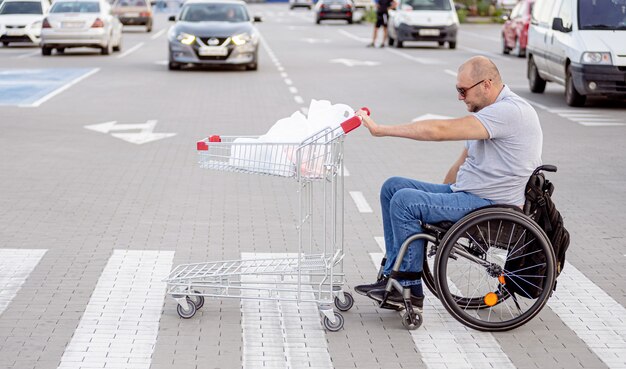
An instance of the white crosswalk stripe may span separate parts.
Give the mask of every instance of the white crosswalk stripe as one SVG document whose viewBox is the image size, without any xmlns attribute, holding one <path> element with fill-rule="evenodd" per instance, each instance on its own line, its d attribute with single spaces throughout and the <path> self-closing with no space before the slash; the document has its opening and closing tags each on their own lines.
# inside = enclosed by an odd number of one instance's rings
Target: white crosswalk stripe
<svg viewBox="0 0 626 369">
<path fill-rule="evenodd" d="M 171 269 L 174 251 L 162 251 L 114 250 L 100 277 L 79 324 L 70 342 L 66 348 L 58 368 L 65 369 L 122 367 L 136 369 L 148 369 L 151 364 L 151 359 L 157 339 L 165 294 L 165 283 L 161 281 Z"/>
<path fill-rule="evenodd" d="M 0 249 L 0 314 L 2 314 L 17 294 L 30 274 L 48 250 L 44 249 Z"/>
<path fill-rule="evenodd" d="M 626 121 L 622 119 L 610 118 L 603 114 L 592 111 L 584 111 L 573 109 L 548 109 L 549 112 L 556 114 L 564 118 L 575 122 L 584 126 L 626 126 Z"/>
</svg>

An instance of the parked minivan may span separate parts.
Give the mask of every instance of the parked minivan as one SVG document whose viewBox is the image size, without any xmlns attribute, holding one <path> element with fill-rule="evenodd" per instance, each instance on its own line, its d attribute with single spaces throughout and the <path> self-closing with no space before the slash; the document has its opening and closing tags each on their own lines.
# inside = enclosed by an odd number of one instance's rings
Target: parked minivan
<svg viewBox="0 0 626 369">
<path fill-rule="evenodd" d="M 532 14 L 527 47 L 527 73 L 530 90 L 535 93 L 543 93 L 547 82 L 555 82 L 565 86 L 566 103 L 571 106 L 583 106 L 587 96 L 616 96 L 626 98 L 626 0 L 536 0 Z"/>
</svg>

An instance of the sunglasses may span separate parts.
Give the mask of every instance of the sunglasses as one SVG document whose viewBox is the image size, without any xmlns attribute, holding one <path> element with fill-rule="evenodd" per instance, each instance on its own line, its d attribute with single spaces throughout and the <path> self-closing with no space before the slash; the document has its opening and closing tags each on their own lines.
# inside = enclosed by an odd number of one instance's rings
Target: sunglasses
<svg viewBox="0 0 626 369">
<path fill-rule="evenodd" d="M 486 81 L 488 79 L 483 79 L 470 87 L 466 88 L 455 87 L 457 91 L 461 97 L 465 98 L 468 91 Z"/>
</svg>

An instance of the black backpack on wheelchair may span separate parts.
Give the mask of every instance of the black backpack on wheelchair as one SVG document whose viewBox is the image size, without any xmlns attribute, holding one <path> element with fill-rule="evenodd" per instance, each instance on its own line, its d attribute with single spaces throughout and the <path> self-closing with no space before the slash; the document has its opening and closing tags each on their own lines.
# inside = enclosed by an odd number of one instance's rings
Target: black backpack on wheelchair
<svg viewBox="0 0 626 369">
<path fill-rule="evenodd" d="M 557 277 L 561 273 L 565 260 L 565 254 L 568 248 L 570 240 L 569 232 L 565 229 L 562 217 L 551 198 L 554 191 L 554 186 L 540 171 L 556 172 L 557 168 L 551 165 L 545 165 L 536 169 L 531 176 L 526 187 L 526 202 L 524 208 L 524 213 L 530 216 L 544 231 L 547 235 L 555 255 Z M 526 273 L 510 274 L 506 277 L 509 291 L 528 298 L 536 298 L 542 293 L 540 278 L 545 275 L 545 254 L 540 252 L 534 253 L 528 252 L 523 258 L 508 257 L 505 269 L 509 271 L 530 271 Z M 555 282 L 554 289 L 557 287 Z"/>
</svg>

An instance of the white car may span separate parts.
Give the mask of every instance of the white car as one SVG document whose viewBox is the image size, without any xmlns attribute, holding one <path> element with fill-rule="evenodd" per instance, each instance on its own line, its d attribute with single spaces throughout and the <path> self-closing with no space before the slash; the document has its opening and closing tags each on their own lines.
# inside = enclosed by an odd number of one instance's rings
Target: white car
<svg viewBox="0 0 626 369">
<path fill-rule="evenodd" d="M 49 8 L 48 0 L 5 0 L 0 7 L 0 41 L 4 46 L 8 46 L 11 42 L 26 42 L 39 45 L 40 40 L 41 28 L 44 15 L 48 12 Z"/>
<path fill-rule="evenodd" d="M 45 18 L 42 25 L 41 40 L 42 53 L 44 56 L 51 55 L 52 50 L 56 48 L 58 52 L 63 52 L 65 48 L 80 47 L 88 47 L 99 48 L 104 56 L 120 50 L 122 42 L 122 24 L 116 16 L 112 15 L 111 6 L 106 0 L 56 0 L 51 7 L 49 15 Z"/>
<path fill-rule="evenodd" d="M 459 20 L 454 5 L 453 0 L 400 0 L 396 9 L 389 9 L 388 33 L 389 45 L 401 48 L 405 41 L 431 41 L 438 42 L 439 46 L 443 46 L 446 41 L 450 49 L 455 49 L 457 42 L 457 33 L 459 26 Z"/>
<path fill-rule="evenodd" d="M 311 0 L 289 0 L 290 11 L 297 7 L 305 7 L 309 9 L 311 9 L 313 6 L 313 1 Z"/>
</svg>

